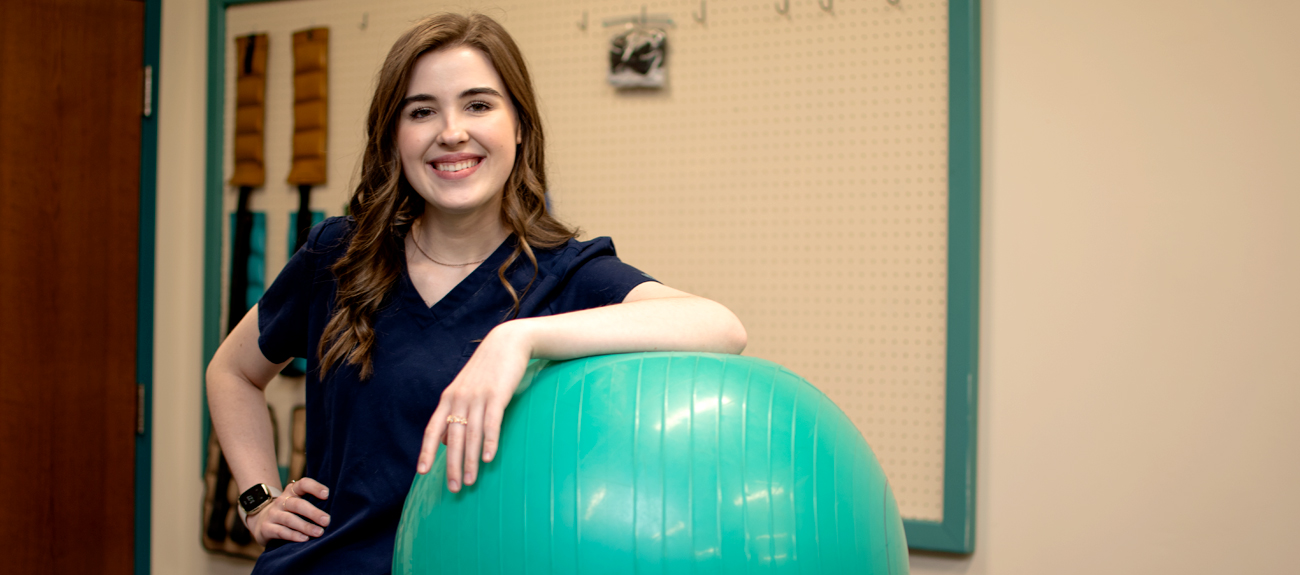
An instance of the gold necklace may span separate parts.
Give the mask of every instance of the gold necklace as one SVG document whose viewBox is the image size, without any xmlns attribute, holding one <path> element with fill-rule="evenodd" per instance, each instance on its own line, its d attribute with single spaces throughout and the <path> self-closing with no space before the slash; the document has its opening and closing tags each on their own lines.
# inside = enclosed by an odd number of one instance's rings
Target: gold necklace
<svg viewBox="0 0 1300 575">
<path fill-rule="evenodd" d="M 417 249 L 421 254 L 433 263 L 447 267 L 465 267 L 482 263 L 487 259 L 486 257 L 480 260 L 463 263 L 451 264 L 438 261 L 429 255 L 420 245 L 418 241 L 418 232 L 413 228 L 411 238 Z"/>
</svg>

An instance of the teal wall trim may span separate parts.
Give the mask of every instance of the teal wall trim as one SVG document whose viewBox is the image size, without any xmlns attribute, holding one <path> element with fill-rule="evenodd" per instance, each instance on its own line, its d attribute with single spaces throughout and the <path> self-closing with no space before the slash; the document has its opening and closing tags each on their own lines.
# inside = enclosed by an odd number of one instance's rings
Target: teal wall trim
<svg viewBox="0 0 1300 575">
<path fill-rule="evenodd" d="M 139 210 L 136 383 L 143 387 L 142 417 L 145 423 L 144 431 L 135 438 L 134 498 L 135 502 L 134 533 L 134 574 L 148 575 L 151 570 L 152 448 L 154 331 L 157 161 L 158 139 L 157 119 L 160 109 L 158 94 L 160 66 L 161 0 L 145 0 L 143 65 L 153 69 L 149 96 L 153 104 L 152 114 L 141 119 L 141 136 Z"/>
<path fill-rule="evenodd" d="M 951 0 L 949 7 L 949 227 L 948 294 L 944 487 L 943 521 L 939 522 L 904 520 L 909 548 L 966 554 L 974 552 L 975 534 L 979 306 L 980 228 L 981 103 L 980 96 L 980 0 Z"/>
<path fill-rule="evenodd" d="M 223 191 L 223 137 L 225 37 L 225 10 L 228 2 L 224 0 L 209 0 L 208 20 L 206 135 L 204 238 L 203 351 L 203 360 L 196 375 L 199 382 L 204 382 L 205 369 L 220 343 L 221 284 Z M 202 446 L 198 468 L 201 477 L 206 469 L 207 449 L 211 425 L 206 397 L 206 383 L 201 383 L 205 391 L 202 395 Z"/>
</svg>

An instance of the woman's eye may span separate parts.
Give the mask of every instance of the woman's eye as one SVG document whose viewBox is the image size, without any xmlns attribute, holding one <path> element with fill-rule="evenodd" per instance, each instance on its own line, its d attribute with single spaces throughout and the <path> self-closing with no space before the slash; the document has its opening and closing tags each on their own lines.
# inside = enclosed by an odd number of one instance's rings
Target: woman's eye
<svg viewBox="0 0 1300 575">
<path fill-rule="evenodd" d="M 485 102 L 477 101 L 471 103 L 467 106 L 467 110 L 474 112 L 486 112 L 492 109 L 491 105 Z"/>
<path fill-rule="evenodd" d="M 432 114 L 434 112 L 429 108 L 417 108 L 409 111 L 409 117 L 413 119 L 419 119 L 424 118 Z"/>
</svg>

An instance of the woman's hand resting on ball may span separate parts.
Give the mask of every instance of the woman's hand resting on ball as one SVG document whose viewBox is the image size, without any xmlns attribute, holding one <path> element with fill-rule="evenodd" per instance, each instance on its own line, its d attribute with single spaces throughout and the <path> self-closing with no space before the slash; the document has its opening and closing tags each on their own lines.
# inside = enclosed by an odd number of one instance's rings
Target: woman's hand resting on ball
<svg viewBox="0 0 1300 575">
<path fill-rule="evenodd" d="M 469 360 L 449 386 L 443 391 L 440 401 L 425 431 L 416 470 L 423 475 L 431 469 L 438 444 L 445 443 L 447 451 L 447 481 L 449 491 L 459 492 L 462 485 L 473 485 L 478 475 L 479 461 L 490 462 L 496 454 L 504 412 L 526 370 L 533 351 L 526 332 L 524 319 L 501 324 L 488 333 Z"/>
<path fill-rule="evenodd" d="M 323 533 L 323 528 L 328 526 L 330 521 L 329 515 L 321 511 L 311 503 L 303 499 L 301 495 L 310 494 L 321 500 L 328 499 L 328 489 L 317 481 L 306 477 L 290 483 L 283 492 L 268 505 L 257 513 L 247 516 L 246 524 L 257 542 L 264 547 L 271 539 L 281 539 L 297 542 L 305 542 L 311 537 L 320 537 Z"/>
<path fill-rule="evenodd" d="M 476 481 L 480 461 L 489 462 L 497 455 L 504 411 L 525 374 L 530 358 L 561 360 L 605 354 L 644 351 L 691 351 L 739 354 L 747 341 L 746 332 L 737 317 L 722 305 L 648 280 L 632 289 L 619 304 L 554 315 L 513 320 L 498 325 L 484 339 L 460 373 L 443 392 L 439 404 L 426 428 L 416 468 L 421 475 L 431 469 L 439 442 L 446 443 L 448 489 L 454 492 Z"/>
</svg>

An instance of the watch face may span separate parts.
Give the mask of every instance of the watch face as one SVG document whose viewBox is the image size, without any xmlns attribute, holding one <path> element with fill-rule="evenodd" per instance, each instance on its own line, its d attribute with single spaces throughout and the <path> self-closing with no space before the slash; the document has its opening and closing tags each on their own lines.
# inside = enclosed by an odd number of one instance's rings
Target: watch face
<svg viewBox="0 0 1300 575">
<path fill-rule="evenodd" d="M 246 512 L 255 509 L 271 496 L 263 484 L 258 484 L 243 492 L 240 497 L 240 504 Z"/>
</svg>

